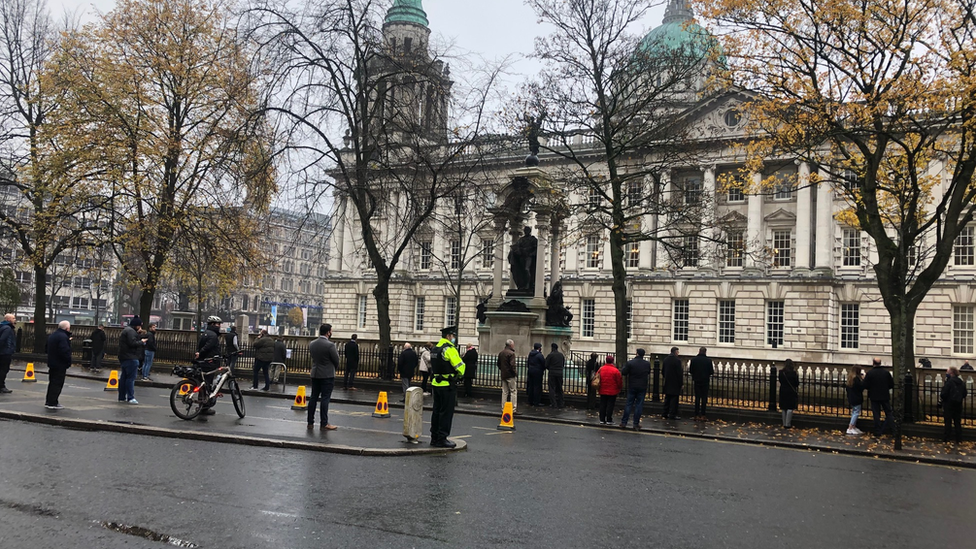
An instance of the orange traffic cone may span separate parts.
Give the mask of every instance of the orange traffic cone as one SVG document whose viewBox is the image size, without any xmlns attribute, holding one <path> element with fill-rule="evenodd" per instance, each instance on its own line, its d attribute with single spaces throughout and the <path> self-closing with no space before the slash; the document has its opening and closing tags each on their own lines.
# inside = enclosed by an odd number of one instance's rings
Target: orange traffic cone
<svg viewBox="0 0 976 549">
<path fill-rule="evenodd" d="M 388 397 L 387 392 L 380 392 L 376 405 L 375 409 L 372 415 L 373 417 L 382 418 L 389 418 L 390 416 L 388 401 Z"/>
<path fill-rule="evenodd" d="M 118 390 L 119 384 L 119 374 L 117 370 L 111 370 L 104 391 L 111 391 Z"/>
<path fill-rule="evenodd" d="M 292 406 L 292 410 L 300 410 L 307 409 L 308 405 L 308 399 L 306 393 L 306 386 L 299 386 L 296 395 L 294 403 Z"/>
<path fill-rule="evenodd" d="M 506 401 L 504 405 L 500 423 L 497 428 L 497 430 L 511 431 L 515 431 L 512 402 Z"/>
<path fill-rule="evenodd" d="M 27 363 L 25 373 L 22 382 L 36 382 L 37 380 L 35 374 L 34 367 L 33 363 Z"/>
</svg>

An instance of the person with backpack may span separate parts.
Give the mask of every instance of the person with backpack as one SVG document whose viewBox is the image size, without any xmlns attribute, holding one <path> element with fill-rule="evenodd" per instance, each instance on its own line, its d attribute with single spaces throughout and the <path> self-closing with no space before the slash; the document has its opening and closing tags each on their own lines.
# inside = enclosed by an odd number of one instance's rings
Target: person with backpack
<svg viewBox="0 0 976 549">
<path fill-rule="evenodd" d="M 962 432 L 961 421 L 964 401 L 967 395 L 966 383 L 960 378 L 958 367 L 949 367 L 947 371 L 946 380 L 941 391 L 940 395 L 944 412 L 944 442 L 950 442 L 950 435 L 954 433 L 954 441 L 959 444 L 962 440 Z"/>
</svg>

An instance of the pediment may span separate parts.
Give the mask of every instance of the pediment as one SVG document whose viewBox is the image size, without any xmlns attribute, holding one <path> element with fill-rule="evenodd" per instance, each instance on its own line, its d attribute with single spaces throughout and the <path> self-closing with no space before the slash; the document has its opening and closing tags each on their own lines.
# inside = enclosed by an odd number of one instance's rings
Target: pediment
<svg viewBox="0 0 976 549">
<path fill-rule="evenodd" d="M 743 226 L 747 224 L 748 220 L 746 216 L 737 211 L 731 211 L 718 219 L 720 225 L 725 226 Z"/>
<path fill-rule="evenodd" d="M 766 216 L 764 220 L 767 224 L 772 225 L 790 226 L 795 225 L 796 219 L 796 214 L 781 208 Z"/>
<path fill-rule="evenodd" d="M 737 90 L 730 90 L 705 99 L 697 105 L 688 110 L 687 115 L 692 136 L 699 139 L 733 139 L 746 137 L 747 118 L 739 106 L 750 100 L 750 96 L 744 92 Z"/>
</svg>

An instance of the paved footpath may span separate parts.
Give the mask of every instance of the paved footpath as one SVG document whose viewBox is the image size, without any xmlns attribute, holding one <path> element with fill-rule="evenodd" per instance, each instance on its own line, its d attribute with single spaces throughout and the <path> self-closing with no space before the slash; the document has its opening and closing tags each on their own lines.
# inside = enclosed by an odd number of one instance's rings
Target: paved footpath
<svg viewBox="0 0 976 549">
<path fill-rule="evenodd" d="M 339 389 L 334 390 L 330 412 L 341 429 L 333 432 L 306 431 L 305 412 L 290 410 L 296 388 L 289 385 L 287 394 L 245 390 L 247 418 L 238 420 L 228 395 L 216 407 L 218 414 L 206 422 L 178 420 L 169 408 L 169 390 L 178 379 L 167 373 L 153 373 L 153 383 L 138 382 L 135 393 L 141 404 L 134 406 L 117 403 L 117 392 L 104 391 L 106 375 L 94 376 L 78 368 L 71 368 L 62 399 L 67 410 L 48 413 L 42 406 L 46 382 L 46 366 L 38 365 L 38 383 L 18 383 L 24 364 L 13 364 L 7 384 L 15 393 L 0 396 L 0 417 L 14 418 L 18 414 L 29 414 L 31 420 L 54 417 L 99 422 L 99 427 L 131 430 L 140 427 L 164 430 L 162 436 L 221 437 L 227 441 L 271 445 L 291 445 L 324 451 L 376 455 L 395 455 L 439 452 L 426 445 L 430 438 L 423 436 L 421 445 L 408 445 L 401 433 L 402 421 L 399 388 L 389 394 L 391 418 L 379 419 L 370 417 L 380 391 L 373 389 L 350 391 Z M 968 441 L 956 446 L 929 439 L 903 436 L 903 450 L 895 452 L 891 437 L 845 436 L 846 421 L 838 419 L 838 430 L 810 429 L 785 430 L 777 426 L 754 423 L 733 423 L 717 420 L 702 423 L 689 420 L 665 421 L 655 412 L 661 404 L 645 401 L 642 431 L 676 436 L 800 449 L 969 468 L 976 468 L 976 443 Z M 523 406 L 515 422 L 532 421 L 579 425 L 627 434 L 617 427 L 600 426 L 596 412 L 570 407 L 559 409 Z M 501 415 L 498 399 L 459 398 L 457 413 L 497 418 Z M 619 398 L 615 419 L 619 421 L 623 407 Z M 425 414 L 424 435 L 428 429 L 429 414 Z M 458 440 L 460 449 L 464 448 L 463 440 Z M 247 437 L 254 437 L 258 442 L 249 441 Z"/>
</svg>

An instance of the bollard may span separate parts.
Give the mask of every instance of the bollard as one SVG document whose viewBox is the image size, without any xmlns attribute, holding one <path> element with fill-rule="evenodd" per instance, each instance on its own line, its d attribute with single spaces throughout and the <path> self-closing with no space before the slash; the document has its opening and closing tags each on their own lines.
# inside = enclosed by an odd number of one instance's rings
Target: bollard
<svg viewBox="0 0 976 549">
<path fill-rule="evenodd" d="M 912 373 L 912 368 L 907 368 L 904 378 L 904 387 L 903 391 L 904 397 L 904 407 L 902 423 L 915 423 L 915 406 L 916 394 L 914 385 L 914 381 Z"/>
<path fill-rule="evenodd" d="M 82 341 L 82 346 L 81 367 L 84 369 L 91 369 L 92 359 L 92 339 L 86 339 Z"/>
<path fill-rule="evenodd" d="M 654 358 L 653 367 L 652 402 L 661 402 L 660 393 L 660 386 L 661 364 L 660 356 L 655 354 Z"/>
<path fill-rule="evenodd" d="M 778 404 L 777 403 L 777 393 L 778 371 L 775 363 L 770 365 L 769 382 L 769 399 L 768 410 L 773 412 L 777 411 Z"/>
<path fill-rule="evenodd" d="M 412 387 L 407 390 L 405 397 L 403 432 L 403 436 L 411 443 L 415 444 L 419 442 L 423 427 L 423 390 L 419 387 Z"/>
</svg>

